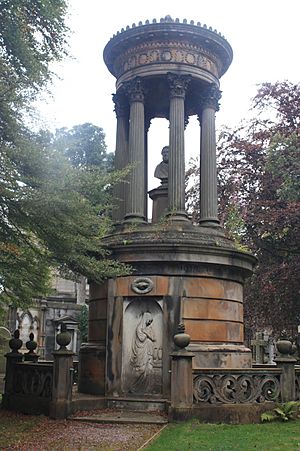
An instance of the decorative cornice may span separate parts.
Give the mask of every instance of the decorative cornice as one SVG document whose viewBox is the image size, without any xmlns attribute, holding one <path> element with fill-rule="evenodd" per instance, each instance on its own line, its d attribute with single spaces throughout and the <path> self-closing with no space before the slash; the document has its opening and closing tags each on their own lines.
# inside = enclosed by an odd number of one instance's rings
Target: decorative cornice
<svg viewBox="0 0 300 451">
<path fill-rule="evenodd" d="M 132 49 L 138 46 L 140 49 L 134 64 L 139 65 L 147 64 L 147 58 L 150 57 L 149 52 L 142 51 L 144 44 L 163 42 L 167 43 L 173 42 L 178 48 L 178 43 L 186 47 L 185 54 L 181 54 L 177 52 L 176 58 L 182 59 L 181 63 L 185 64 L 198 65 L 196 55 L 192 52 L 188 51 L 188 48 L 198 47 L 202 48 L 201 55 L 209 55 L 209 58 L 213 63 L 218 65 L 218 77 L 222 76 L 228 68 L 232 60 L 232 51 L 231 47 L 224 37 L 214 29 L 205 25 L 201 26 L 200 22 L 188 21 L 185 18 L 181 23 L 179 19 L 172 20 L 171 16 L 167 16 L 159 21 L 154 19 L 151 24 L 149 20 L 135 24 L 131 27 L 127 26 L 111 38 L 104 50 L 104 60 L 108 68 L 114 76 L 118 77 L 120 73 L 130 70 L 130 61 L 123 61 L 123 69 L 121 69 L 123 57 L 128 51 L 133 54 Z M 160 61 L 164 63 L 163 52 L 160 56 Z"/>
<path fill-rule="evenodd" d="M 195 23 L 194 19 L 189 21 L 187 19 L 183 19 L 181 23 L 179 18 L 174 19 L 169 15 L 168 15 L 163 18 L 160 18 L 159 22 L 156 18 L 152 19 L 152 24 L 163 23 L 169 23 L 177 25 L 177 24 L 182 25 L 189 25 L 194 27 L 195 26 L 212 32 L 225 39 L 225 37 L 219 32 L 215 29 L 214 30 L 211 26 L 207 26 L 206 24 L 201 25 L 199 21 Z M 131 27 L 128 25 L 124 28 L 123 28 L 119 31 L 116 32 L 111 39 L 112 39 L 121 34 L 126 32 L 131 29 L 135 29 L 140 27 L 144 27 L 150 25 L 151 25 L 151 21 L 147 20 L 144 21 L 146 22 L 139 21 L 137 26 L 134 22 Z"/>
</svg>

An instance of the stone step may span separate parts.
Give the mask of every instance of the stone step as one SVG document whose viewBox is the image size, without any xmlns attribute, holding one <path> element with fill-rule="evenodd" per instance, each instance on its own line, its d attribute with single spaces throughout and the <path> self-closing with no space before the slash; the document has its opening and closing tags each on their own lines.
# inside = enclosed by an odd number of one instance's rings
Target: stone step
<svg viewBox="0 0 300 451">
<path fill-rule="evenodd" d="M 167 412 L 169 402 L 165 399 L 153 398 L 149 399 L 145 398 L 133 398 L 123 397 L 125 398 L 117 397 L 107 397 L 107 407 L 110 408 L 123 410 L 151 412 L 152 411 Z"/>
<path fill-rule="evenodd" d="M 69 417 L 68 419 L 74 421 L 86 422 L 93 423 L 107 423 L 130 424 L 158 424 L 163 425 L 168 423 L 167 416 L 148 412 L 121 410 L 107 409 L 101 412 L 99 410 L 97 413 L 90 415 L 74 415 Z"/>
<path fill-rule="evenodd" d="M 113 397 L 108 397 L 86 394 L 74 392 L 72 398 L 72 412 L 74 413 L 78 411 L 91 411 L 107 409 L 114 409 L 122 411 L 156 412 L 163 413 L 168 411 L 169 402 L 167 399 L 155 398 L 150 399 L 144 398 Z"/>
</svg>

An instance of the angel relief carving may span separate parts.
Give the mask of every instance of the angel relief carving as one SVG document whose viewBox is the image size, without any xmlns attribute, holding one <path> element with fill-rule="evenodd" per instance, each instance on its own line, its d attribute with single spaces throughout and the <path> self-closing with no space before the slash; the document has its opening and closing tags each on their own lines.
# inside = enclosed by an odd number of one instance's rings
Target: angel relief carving
<svg viewBox="0 0 300 451">
<path fill-rule="evenodd" d="M 154 346 L 155 338 L 154 331 L 152 326 L 153 318 L 150 312 L 143 313 L 135 331 L 132 344 L 132 352 L 130 362 L 133 369 L 133 377 L 130 389 L 131 392 L 140 392 L 142 388 L 148 391 L 151 387 L 151 378 L 154 366 Z"/>
<path fill-rule="evenodd" d="M 124 364 L 123 371 L 123 390 L 128 393 L 136 394 L 157 393 L 161 393 L 162 375 L 162 313 L 160 307 L 155 303 L 147 303 L 142 301 L 138 309 L 138 304 L 134 302 L 131 304 L 126 312 L 124 320 L 124 337 L 125 343 L 123 359 Z"/>
</svg>

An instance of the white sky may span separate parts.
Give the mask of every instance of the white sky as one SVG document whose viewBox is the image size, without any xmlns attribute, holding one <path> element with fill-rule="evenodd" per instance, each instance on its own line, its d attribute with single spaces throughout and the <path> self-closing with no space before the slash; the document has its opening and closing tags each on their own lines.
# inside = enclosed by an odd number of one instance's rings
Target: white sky
<svg viewBox="0 0 300 451">
<path fill-rule="evenodd" d="M 114 151 L 115 143 L 116 121 L 111 94 L 115 92 L 115 80 L 104 64 L 102 54 L 105 46 L 114 33 L 132 23 L 164 17 L 168 14 L 175 18 L 198 21 L 220 31 L 232 46 L 234 55 L 233 62 L 221 80 L 222 97 L 220 110 L 217 114 L 217 126 L 224 124 L 233 126 L 246 116 L 258 83 L 281 81 L 286 79 L 293 82 L 299 82 L 300 0 L 155 0 L 147 1 L 139 0 L 115 1 L 91 0 L 69 0 L 70 10 L 69 25 L 73 32 L 70 41 L 70 48 L 73 58 L 53 67 L 60 79 L 55 82 L 52 90 L 53 98 L 39 103 L 41 118 L 46 127 L 52 128 L 75 125 L 89 122 L 102 127 L 106 135 L 106 141 L 109 151 Z M 168 141 L 167 121 L 155 120 L 149 132 L 150 175 L 161 159 L 160 154 L 161 149 Z M 195 118 L 191 118 L 186 134 L 186 158 L 197 155 L 199 151 L 199 128 Z M 156 186 L 158 181 L 150 180 L 149 188 Z"/>
</svg>

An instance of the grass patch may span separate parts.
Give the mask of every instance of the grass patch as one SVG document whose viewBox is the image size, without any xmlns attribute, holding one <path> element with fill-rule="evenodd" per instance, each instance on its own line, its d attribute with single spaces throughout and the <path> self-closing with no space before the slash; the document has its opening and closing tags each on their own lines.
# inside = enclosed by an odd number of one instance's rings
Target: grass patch
<svg viewBox="0 0 300 451">
<path fill-rule="evenodd" d="M 265 451 L 269 450 L 276 451 L 299 451 L 300 447 L 300 420 L 284 423 L 254 424 L 238 425 L 212 424 L 199 423 L 196 419 L 189 422 L 181 424 L 172 424 L 165 428 L 159 437 L 147 447 L 147 451 L 165 451 L 169 450 L 176 451 L 188 450 L 223 451 L 255 451 L 253 450 Z"/>
</svg>

